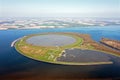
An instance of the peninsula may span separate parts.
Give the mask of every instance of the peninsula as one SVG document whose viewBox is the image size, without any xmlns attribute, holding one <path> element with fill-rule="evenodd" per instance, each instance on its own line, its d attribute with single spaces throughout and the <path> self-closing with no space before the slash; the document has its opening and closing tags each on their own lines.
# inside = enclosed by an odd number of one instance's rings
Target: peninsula
<svg viewBox="0 0 120 80">
<path fill-rule="evenodd" d="M 90 35 L 86 34 L 77 33 L 67 32 L 52 32 L 50 33 L 46 33 L 34 34 L 26 36 L 20 39 L 15 43 L 15 47 L 18 52 L 25 56 L 36 60 L 45 62 L 58 64 L 71 65 L 93 65 L 108 64 L 112 64 L 111 57 L 110 59 L 109 55 L 113 56 L 116 55 L 118 56 L 120 52 L 112 49 L 99 43 L 98 43 L 91 39 Z"/>
</svg>

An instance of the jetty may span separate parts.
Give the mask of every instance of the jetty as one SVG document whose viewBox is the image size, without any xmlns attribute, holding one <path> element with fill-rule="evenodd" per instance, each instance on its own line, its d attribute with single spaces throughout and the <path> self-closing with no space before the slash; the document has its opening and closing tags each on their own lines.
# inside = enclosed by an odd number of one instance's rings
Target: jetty
<svg viewBox="0 0 120 80">
<path fill-rule="evenodd" d="M 21 38 L 19 38 L 15 40 L 11 44 L 11 47 L 14 47 L 15 44 L 18 40 L 20 40 Z M 24 36 L 25 37 L 25 36 Z M 23 38 L 23 37 L 22 38 Z"/>
</svg>

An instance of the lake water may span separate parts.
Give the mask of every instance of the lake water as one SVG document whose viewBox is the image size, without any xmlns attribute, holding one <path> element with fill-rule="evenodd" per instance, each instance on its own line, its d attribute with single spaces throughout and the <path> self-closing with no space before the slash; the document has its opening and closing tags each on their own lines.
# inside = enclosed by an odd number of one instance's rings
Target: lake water
<svg viewBox="0 0 120 80">
<path fill-rule="evenodd" d="M 76 39 L 70 36 L 61 35 L 53 34 L 46 34 L 48 35 L 44 35 L 34 36 L 27 39 L 26 42 L 33 45 L 42 46 L 55 46 L 53 47 L 58 46 L 63 46 L 67 45 L 72 44 L 77 41 L 76 40 Z"/>
<path fill-rule="evenodd" d="M 59 65 L 47 63 L 42 62 L 33 60 L 26 57 L 25 57 L 17 52 L 13 47 L 10 47 L 12 41 L 13 41 L 18 38 L 31 34 L 46 32 L 73 32 L 86 33 L 90 34 L 93 39 L 97 41 L 98 41 L 102 38 L 101 37 L 111 38 L 110 39 L 120 40 L 120 26 L 106 26 L 102 27 L 96 26 L 92 26 L 94 27 L 85 27 L 77 28 L 79 27 L 70 28 L 52 29 L 43 29 L 25 30 L 6 30 L 0 31 L 0 80 L 14 80 L 23 79 L 27 80 L 42 79 L 69 79 L 73 80 L 74 79 L 87 78 L 91 79 L 92 78 L 96 78 L 115 79 L 120 79 L 120 58 L 118 57 L 112 57 L 113 61 L 113 64 L 106 65 L 102 65 L 80 66 L 71 66 Z"/>
<path fill-rule="evenodd" d="M 66 49 L 64 53 L 63 53 L 61 57 L 57 58 L 57 61 L 68 62 L 79 62 L 77 63 L 81 62 L 79 63 L 93 62 L 112 62 L 112 59 L 109 57 L 113 55 L 109 55 L 105 53 L 97 51 L 89 50 L 74 49 Z"/>
</svg>

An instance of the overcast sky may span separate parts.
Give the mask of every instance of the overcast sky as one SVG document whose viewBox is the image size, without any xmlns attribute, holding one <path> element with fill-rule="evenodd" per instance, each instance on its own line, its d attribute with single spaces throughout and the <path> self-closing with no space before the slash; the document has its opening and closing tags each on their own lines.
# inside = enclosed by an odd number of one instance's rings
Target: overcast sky
<svg viewBox="0 0 120 80">
<path fill-rule="evenodd" d="M 120 17 L 120 0 L 0 0 L 0 17 Z"/>
</svg>

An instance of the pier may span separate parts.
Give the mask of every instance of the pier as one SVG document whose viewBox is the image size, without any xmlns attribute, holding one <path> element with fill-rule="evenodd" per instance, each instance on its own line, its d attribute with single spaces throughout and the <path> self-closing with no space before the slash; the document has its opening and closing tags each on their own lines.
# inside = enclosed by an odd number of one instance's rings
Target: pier
<svg viewBox="0 0 120 80">
<path fill-rule="evenodd" d="M 21 38 L 19 38 L 15 40 L 11 44 L 11 47 L 14 47 L 15 44 L 18 40 L 20 40 Z M 25 36 L 24 36 L 25 37 Z M 22 38 L 23 38 L 23 37 Z"/>
<path fill-rule="evenodd" d="M 11 47 L 15 46 L 13 45 L 20 39 L 18 39 L 14 40 L 11 44 Z"/>
</svg>

